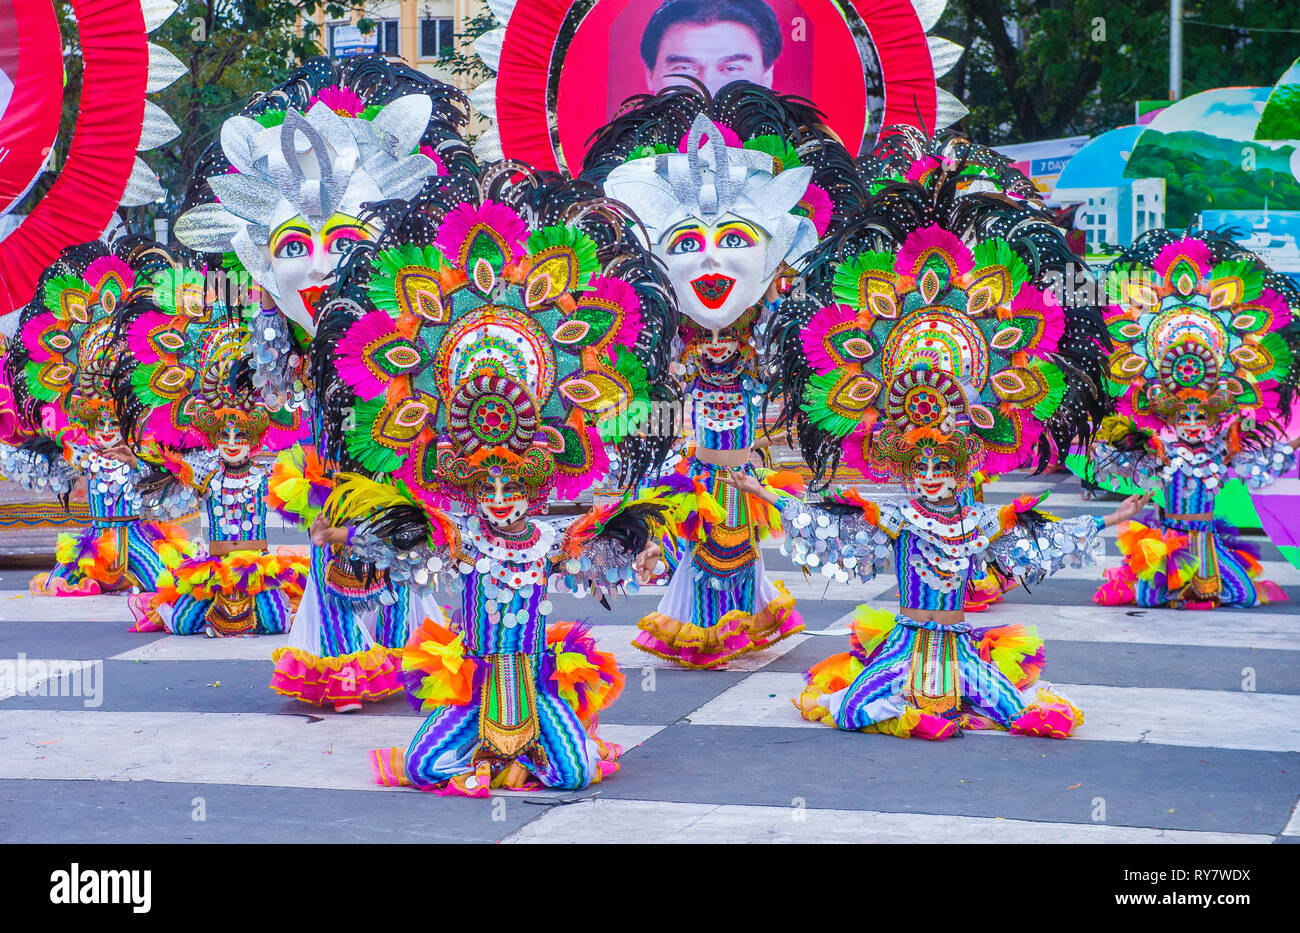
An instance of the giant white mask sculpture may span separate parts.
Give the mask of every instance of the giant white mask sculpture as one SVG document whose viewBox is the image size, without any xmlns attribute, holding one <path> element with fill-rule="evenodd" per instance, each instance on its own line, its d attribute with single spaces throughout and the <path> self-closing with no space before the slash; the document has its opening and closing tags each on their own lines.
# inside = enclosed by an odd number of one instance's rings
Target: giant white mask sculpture
<svg viewBox="0 0 1300 933">
<path fill-rule="evenodd" d="M 664 262 L 677 295 L 680 310 L 704 328 L 718 330 L 732 323 L 762 298 L 783 262 L 792 262 L 817 244 L 817 231 L 811 219 L 792 212 L 807 193 L 813 170 L 809 166 L 794 167 L 773 175 L 774 159 L 762 151 L 725 145 L 725 131 L 702 114 L 696 117 L 685 142 L 685 151 L 635 159 L 610 171 L 603 188 L 608 196 L 629 206 L 642 222 L 652 251 Z"/>
<path fill-rule="evenodd" d="M 319 100 L 304 114 L 289 108 L 282 124 L 268 127 L 246 116 L 233 116 L 222 125 L 221 148 L 236 172 L 207 179 L 218 202 L 198 205 L 177 220 L 176 235 L 183 244 L 202 252 L 232 252 L 287 318 L 313 337 L 315 333 L 315 302 L 354 243 L 375 235 L 361 219 L 364 203 L 416 195 L 428 177 L 438 174 L 438 163 L 416 150 L 432 114 L 432 100 L 423 94 L 400 97 L 369 119 L 341 115 Z"/>
</svg>

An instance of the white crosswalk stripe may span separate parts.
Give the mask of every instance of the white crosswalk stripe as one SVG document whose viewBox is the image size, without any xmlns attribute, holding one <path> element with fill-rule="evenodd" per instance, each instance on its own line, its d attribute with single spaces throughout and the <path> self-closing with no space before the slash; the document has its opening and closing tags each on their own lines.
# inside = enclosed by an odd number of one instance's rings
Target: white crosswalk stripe
<svg viewBox="0 0 1300 933">
<path fill-rule="evenodd" d="M 1200 832 L 1082 823 L 1039 822 L 993 818 L 833 809 L 695 804 L 652 801 L 596 799 L 556 808 L 503 841 L 511 843 L 573 843 L 588 842 L 621 844 L 653 842 L 708 843 L 723 838 L 735 843 L 929 843 L 933 844 L 996 843 L 1114 844 L 1137 843 L 1270 843 L 1273 837 L 1260 834 Z"/>
<path fill-rule="evenodd" d="M 1098 741 L 1300 752 L 1300 733 L 1293 725 L 1300 720 L 1300 696 L 1221 691 L 1061 684 L 1053 685 L 1085 712 L 1085 721 L 1071 741 Z M 824 724 L 802 720 L 790 701 L 803 687 L 801 674 L 781 672 L 756 672 L 689 715 L 693 725 L 826 729 Z M 1006 732 L 990 731 L 970 734 L 1006 737 Z"/>
<path fill-rule="evenodd" d="M 417 715 L 336 715 L 303 708 L 296 714 L 164 712 L 123 713 L 82 710 L 6 710 L 0 720 L 6 754 L 0 757 L 0 779 L 185 782 L 351 790 L 384 790 L 372 782 L 366 761 L 370 749 L 407 745 L 420 721 Z M 602 737 L 631 749 L 652 736 L 662 727 L 609 725 L 602 728 Z"/>
</svg>

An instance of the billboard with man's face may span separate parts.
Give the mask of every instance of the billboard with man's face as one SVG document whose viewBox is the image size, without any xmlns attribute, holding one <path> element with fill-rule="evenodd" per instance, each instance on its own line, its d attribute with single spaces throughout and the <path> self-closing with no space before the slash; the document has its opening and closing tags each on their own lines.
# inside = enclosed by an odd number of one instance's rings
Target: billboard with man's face
<svg viewBox="0 0 1300 933">
<path fill-rule="evenodd" d="M 713 93 L 732 81 L 744 80 L 811 100 L 826 115 L 829 125 L 854 153 L 869 148 L 882 124 L 905 122 L 936 129 L 934 70 L 924 28 L 910 0 L 519 0 L 510 16 L 501 49 L 495 103 L 503 153 L 543 168 L 577 168 L 592 133 L 611 119 L 630 96 L 657 92 L 668 86 L 699 82 Z"/>
</svg>

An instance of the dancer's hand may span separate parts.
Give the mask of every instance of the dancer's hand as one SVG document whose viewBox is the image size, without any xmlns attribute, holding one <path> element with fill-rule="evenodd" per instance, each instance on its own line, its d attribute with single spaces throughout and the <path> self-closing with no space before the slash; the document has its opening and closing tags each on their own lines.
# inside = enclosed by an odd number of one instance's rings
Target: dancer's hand
<svg viewBox="0 0 1300 933">
<path fill-rule="evenodd" d="M 316 517 L 310 528 L 310 535 L 313 544 L 319 547 L 348 543 L 347 528 L 333 526 L 327 516 L 322 512 Z"/>
<path fill-rule="evenodd" d="M 758 497 L 774 506 L 780 500 L 774 492 L 761 484 L 755 476 L 745 473 L 720 470 L 715 474 L 723 483 L 742 492 Z"/>
<path fill-rule="evenodd" d="M 644 583 L 649 581 L 654 569 L 662 554 L 662 549 L 658 543 L 652 540 L 638 553 L 634 563 L 634 569 L 640 581 Z"/>
<path fill-rule="evenodd" d="M 1106 516 L 1105 523 L 1108 528 L 1120 522 L 1131 519 L 1146 507 L 1154 495 L 1154 489 L 1144 494 L 1135 494 L 1128 497 L 1119 505 L 1115 511 Z"/>
<path fill-rule="evenodd" d="M 117 461 L 132 467 L 136 467 L 139 462 L 138 458 L 130 448 L 124 445 L 106 449 L 102 451 L 103 456 Z"/>
</svg>

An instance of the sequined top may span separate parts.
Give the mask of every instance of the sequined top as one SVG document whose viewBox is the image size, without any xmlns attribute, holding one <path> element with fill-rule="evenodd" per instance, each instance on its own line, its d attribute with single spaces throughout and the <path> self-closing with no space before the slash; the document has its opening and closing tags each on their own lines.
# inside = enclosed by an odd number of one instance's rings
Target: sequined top
<svg viewBox="0 0 1300 933">
<path fill-rule="evenodd" d="M 1225 481 L 1235 475 L 1253 489 L 1263 488 L 1296 467 L 1296 459 L 1288 443 L 1280 442 L 1261 450 L 1246 450 L 1228 458 L 1226 441 L 1217 436 L 1199 446 L 1176 441 L 1167 445 L 1163 456 L 1150 449 L 1122 452 L 1103 442 L 1094 445 L 1094 457 L 1108 466 L 1103 474 L 1127 477 L 1149 477 L 1165 489 L 1166 512 L 1175 515 L 1193 515 L 1213 512 L 1216 497 Z"/>
<path fill-rule="evenodd" d="M 900 606 L 925 610 L 962 610 L 967 582 L 971 575 L 983 572 L 990 560 L 1005 572 L 1033 584 L 1068 565 L 1079 566 L 1094 559 L 1101 542 L 1096 537 L 1105 522 L 1092 515 L 1048 522 L 1036 531 L 1011 508 L 976 504 L 963 506 L 948 515 L 934 510 L 922 500 L 883 503 L 874 519 L 860 510 L 845 513 L 823 509 L 789 497 L 778 504 L 787 536 L 781 550 L 801 566 L 820 570 L 825 577 L 846 583 L 851 577 L 866 581 L 892 567 L 900 586 Z"/>
<path fill-rule="evenodd" d="M 113 523 L 138 518 L 142 507 L 142 499 L 136 484 L 148 471 L 144 464 L 133 467 L 103 455 L 94 448 L 71 444 L 67 446 L 68 460 L 50 459 L 27 450 L 6 447 L 0 451 L 0 468 L 9 478 L 34 491 L 48 491 L 59 497 L 67 496 L 74 487 L 79 476 L 84 476 L 87 484 L 88 511 L 93 523 Z"/>
<path fill-rule="evenodd" d="M 265 498 L 269 483 L 269 472 L 255 462 L 240 468 L 230 468 L 215 451 L 201 451 L 183 457 L 193 474 L 193 486 L 176 478 L 170 483 L 150 490 L 144 497 L 144 507 L 150 512 L 170 519 L 192 513 L 202 500 L 206 507 L 209 540 L 214 542 L 266 540 L 266 509 Z"/>
<path fill-rule="evenodd" d="M 134 467 L 105 456 L 95 449 L 74 444 L 68 446 L 71 454 L 69 461 L 73 468 L 86 478 L 89 513 L 93 521 L 106 520 L 137 519 L 141 510 L 142 500 L 135 483 L 147 473 L 147 466 L 140 464 Z"/>
<path fill-rule="evenodd" d="M 523 535 L 512 538 L 487 529 L 476 516 L 444 514 L 456 540 L 435 547 L 425 544 L 403 552 L 365 529 L 356 532 L 350 546 L 355 557 L 388 572 L 393 584 L 449 590 L 459 595 L 459 606 L 452 616 L 463 634 L 467 655 L 510 653 L 539 654 L 545 647 L 545 626 L 553 607 L 548 595 L 548 584 L 579 597 L 592 593 L 602 595 L 620 587 L 634 593 L 637 588 L 632 555 L 612 541 L 597 539 L 585 544 L 579 557 L 565 555 L 562 545 L 564 532 L 571 520 L 531 519 Z"/>
<path fill-rule="evenodd" d="M 209 535 L 210 541 L 260 541 L 266 539 L 266 524 L 267 510 L 265 501 L 270 475 L 260 465 L 251 464 L 241 470 L 234 471 L 224 465 L 209 475 L 202 487 L 206 495 Z"/>
<path fill-rule="evenodd" d="M 6 478 L 38 493 L 48 493 L 61 498 L 71 493 L 80 474 L 72 464 L 62 458 L 52 459 L 29 449 L 0 445 L 0 471 Z"/>
<path fill-rule="evenodd" d="M 740 353 L 720 365 L 696 354 L 691 361 L 695 370 L 687 385 L 697 447 L 713 450 L 742 450 L 753 446 L 762 412 L 762 398 L 766 387 L 754 377 L 752 356 Z"/>
</svg>

